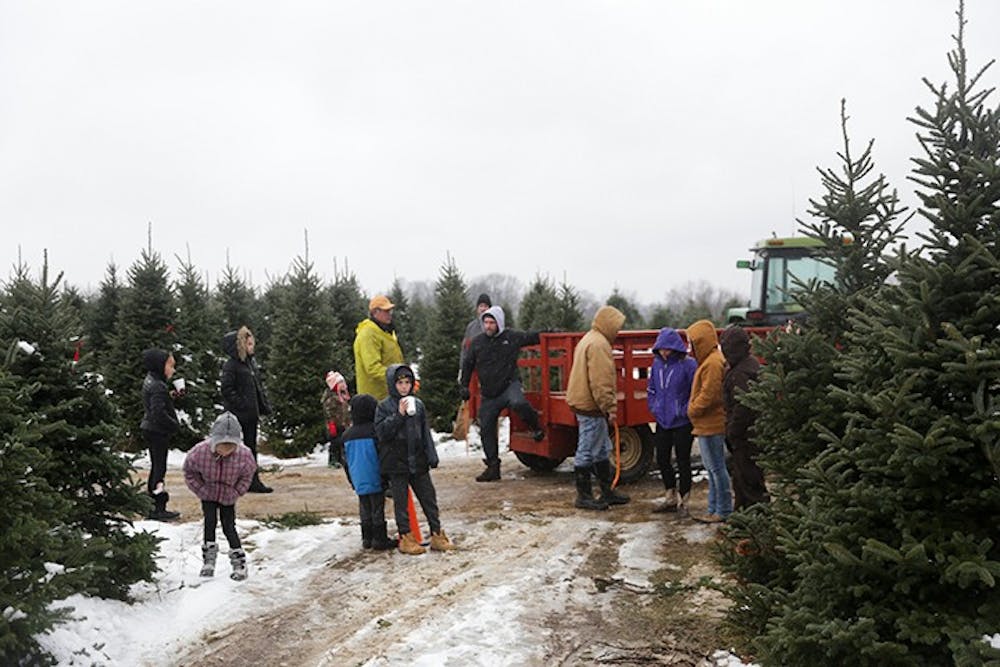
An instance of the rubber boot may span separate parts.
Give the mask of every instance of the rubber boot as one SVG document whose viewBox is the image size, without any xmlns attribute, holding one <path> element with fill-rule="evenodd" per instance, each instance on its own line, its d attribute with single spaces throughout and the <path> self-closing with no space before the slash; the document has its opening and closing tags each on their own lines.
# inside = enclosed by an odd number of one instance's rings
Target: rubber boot
<svg viewBox="0 0 1000 667">
<path fill-rule="evenodd" d="M 386 524 L 384 521 L 380 524 L 374 524 L 373 528 L 371 548 L 377 551 L 384 551 L 393 549 L 398 546 L 398 541 L 394 539 L 389 538 L 387 532 Z"/>
<path fill-rule="evenodd" d="M 362 545 L 364 549 L 369 549 L 373 548 L 373 533 L 372 524 L 368 523 L 361 523 Z"/>
<path fill-rule="evenodd" d="M 246 560 L 246 552 L 241 548 L 234 549 L 229 552 L 229 557 L 232 568 L 232 572 L 230 578 L 237 581 L 241 581 L 246 579 L 248 574 Z"/>
<path fill-rule="evenodd" d="M 202 545 L 203 565 L 200 572 L 200 576 L 205 577 L 213 577 L 218 553 L 218 544 L 215 542 L 207 542 Z"/>
<path fill-rule="evenodd" d="M 590 510 L 604 510 L 608 509 L 608 504 L 602 500 L 594 499 L 590 476 L 591 476 L 590 467 L 575 467 L 575 473 L 577 496 L 575 502 L 575 507 Z"/>
<path fill-rule="evenodd" d="M 500 466 L 500 461 L 496 460 L 492 461 L 484 460 L 484 462 L 487 466 L 486 470 L 474 479 L 478 482 L 486 482 L 497 481 L 501 479 Z"/>
<path fill-rule="evenodd" d="M 594 470 L 600 484 L 601 492 L 600 498 L 609 505 L 619 505 L 628 503 L 630 500 L 629 496 L 618 493 L 612 488 L 612 476 L 609 459 L 594 463 Z"/>
</svg>

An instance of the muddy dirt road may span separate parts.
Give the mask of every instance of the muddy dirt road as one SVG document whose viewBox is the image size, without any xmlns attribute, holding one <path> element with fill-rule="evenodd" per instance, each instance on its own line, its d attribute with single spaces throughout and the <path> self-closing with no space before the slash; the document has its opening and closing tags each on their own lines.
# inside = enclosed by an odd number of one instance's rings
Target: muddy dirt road
<svg viewBox="0 0 1000 667">
<path fill-rule="evenodd" d="M 345 557 L 333 557 L 295 594 L 295 602 L 274 607 L 263 601 L 259 615 L 201 638 L 177 663 L 189 665 L 537 665 L 622 664 L 709 665 L 712 652 L 725 646 L 716 634 L 722 601 L 717 593 L 699 584 L 717 573 L 709 557 L 716 529 L 649 511 L 663 491 L 659 479 L 651 477 L 622 489 L 633 501 L 605 512 L 587 512 L 573 509 L 574 487 L 569 463 L 548 474 L 534 473 L 505 452 L 501 482 L 484 484 L 472 481 L 483 466 L 475 456 L 444 459 L 433 474 L 444 526 L 459 550 L 418 556 L 364 551 L 358 546 Z M 265 474 L 262 479 L 276 489 L 272 495 L 248 495 L 239 502 L 239 517 L 259 519 L 307 509 L 330 519 L 357 523 L 357 501 L 340 470 L 301 466 Z M 170 505 L 195 521 L 201 512 L 174 470 L 167 477 L 175 493 Z M 694 508 L 703 509 L 705 489 L 703 481 L 696 486 Z M 246 545 L 252 562 L 252 535 Z"/>
</svg>

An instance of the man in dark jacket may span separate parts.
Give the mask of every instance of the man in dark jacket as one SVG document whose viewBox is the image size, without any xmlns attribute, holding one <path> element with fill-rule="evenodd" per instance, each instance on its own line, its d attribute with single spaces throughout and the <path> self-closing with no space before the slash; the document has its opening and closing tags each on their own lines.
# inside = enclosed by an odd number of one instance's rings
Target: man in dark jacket
<svg viewBox="0 0 1000 667">
<path fill-rule="evenodd" d="M 523 332 L 504 328 L 505 315 L 501 307 L 493 305 L 481 315 L 484 332 L 473 339 L 463 363 L 460 378 L 460 391 L 463 401 L 470 398 L 469 384 L 474 370 L 478 372 L 481 400 L 478 416 L 485 458 L 486 470 L 475 478 L 479 482 L 495 481 L 501 479 L 497 420 L 502 410 L 509 407 L 531 428 L 535 441 L 540 441 L 544 436 L 537 414 L 524 396 L 518 376 L 517 361 L 521 347 L 539 343 L 539 332 Z"/>
<path fill-rule="evenodd" d="M 221 389 L 223 404 L 226 410 L 235 415 L 239 421 L 243 432 L 243 442 L 251 449 L 256 463 L 258 454 L 257 449 L 258 428 L 260 416 L 270 414 L 271 407 L 259 375 L 259 370 L 254 358 L 255 342 L 253 334 L 246 325 L 235 331 L 228 332 L 223 338 L 223 348 L 229 357 L 223 367 L 221 377 Z M 249 492 L 254 493 L 271 493 L 273 489 L 263 484 L 255 471 Z"/>
<path fill-rule="evenodd" d="M 180 427 L 167 383 L 174 374 L 175 360 L 171 354 L 161 349 L 148 349 L 143 352 L 143 365 L 147 372 L 142 385 L 142 396 L 144 407 L 144 415 L 140 425 L 144 440 L 149 448 L 151 467 L 147 483 L 147 489 L 154 502 L 154 508 L 148 518 L 161 521 L 168 521 L 180 517 L 179 513 L 167 510 L 166 505 L 169 499 L 164 482 L 169 439 Z"/>
<path fill-rule="evenodd" d="M 746 391 L 750 384 L 756 381 L 759 371 L 759 362 L 751 353 L 749 336 L 742 327 L 731 326 L 722 333 L 720 345 L 728 365 L 723 381 L 723 399 L 726 416 L 725 435 L 732 454 L 731 464 L 735 499 L 735 509 L 739 510 L 756 503 L 769 501 L 763 473 L 755 461 L 760 449 L 750 439 L 750 431 L 755 420 L 755 413 L 738 401 L 739 395 Z"/>
</svg>

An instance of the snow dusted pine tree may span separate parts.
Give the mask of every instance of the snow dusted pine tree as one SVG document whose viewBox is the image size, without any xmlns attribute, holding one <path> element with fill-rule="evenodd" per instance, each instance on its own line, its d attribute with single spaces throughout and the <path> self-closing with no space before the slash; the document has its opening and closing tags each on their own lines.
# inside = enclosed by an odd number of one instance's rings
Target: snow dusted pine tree
<svg viewBox="0 0 1000 667">
<path fill-rule="evenodd" d="M 148 500 L 132 480 L 131 460 L 113 451 L 113 410 L 90 366 L 91 358 L 85 354 L 75 362 L 76 343 L 84 328 L 74 312 L 63 303 L 58 288 L 61 276 L 50 282 L 45 265 L 37 283 L 20 267 L 9 287 L 0 316 L 0 341 L 8 352 L 4 369 L 0 376 L 0 403 L 7 401 L 0 424 L 3 451 L 0 484 L 7 486 L 9 473 L 22 477 L 17 489 L 4 494 L 6 511 L 17 514 L 17 520 L 3 521 L 3 549 L 7 554 L 6 539 L 18 540 L 17 556 L 4 562 L 3 609 L 37 611 L 44 598 L 57 599 L 75 592 L 125 600 L 131 583 L 153 579 L 156 538 L 147 532 L 134 533 L 129 529 L 130 517 L 148 511 Z M 0 634 L 0 652 L 8 655 L 7 639 L 28 629 L 37 619 L 23 619 L 26 625 L 17 625 L 21 615 L 4 611 L 4 623 L 14 623 Z M 17 388 L 15 405 L 10 405 L 9 377 Z M 46 624 L 55 618 L 42 610 L 36 622 Z M 16 642 L 23 648 L 33 641 L 22 636 Z M 33 587 L 41 582 L 45 591 Z"/>
<path fill-rule="evenodd" d="M 176 366 L 176 377 L 185 379 L 185 393 L 174 399 L 175 406 L 181 414 L 183 428 L 177 437 L 186 441 L 180 444 L 186 449 L 197 442 L 207 433 L 218 412 L 215 406 L 219 403 L 219 392 L 217 386 L 221 366 L 224 361 L 219 342 L 222 326 L 212 306 L 208 288 L 189 258 L 185 260 L 178 258 L 180 263 L 179 279 L 174 284 L 177 306 L 174 330 L 177 336 Z"/>
</svg>

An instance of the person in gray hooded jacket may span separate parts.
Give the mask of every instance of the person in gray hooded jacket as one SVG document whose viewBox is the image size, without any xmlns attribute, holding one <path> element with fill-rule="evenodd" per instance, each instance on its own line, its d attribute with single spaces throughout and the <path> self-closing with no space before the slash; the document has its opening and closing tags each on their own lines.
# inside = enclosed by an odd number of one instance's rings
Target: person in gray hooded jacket
<svg viewBox="0 0 1000 667">
<path fill-rule="evenodd" d="M 478 482 L 495 481 L 501 479 L 497 420 L 503 409 L 511 408 L 531 430 L 534 440 L 539 441 L 545 437 L 537 414 L 525 397 L 518 377 L 517 360 L 522 347 L 538 344 L 540 332 L 527 332 L 504 329 L 505 316 L 502 307 L 493 306 L 480 315 L 484 332 L 473 339 L 463 362 L 460 379 L 460 391 L 463 401 L 470 397 L 469 385 L 473 371 L 478 371 L 481 401 L 478 417 L 487 469 L 475 478 Z"/>
</svg>

